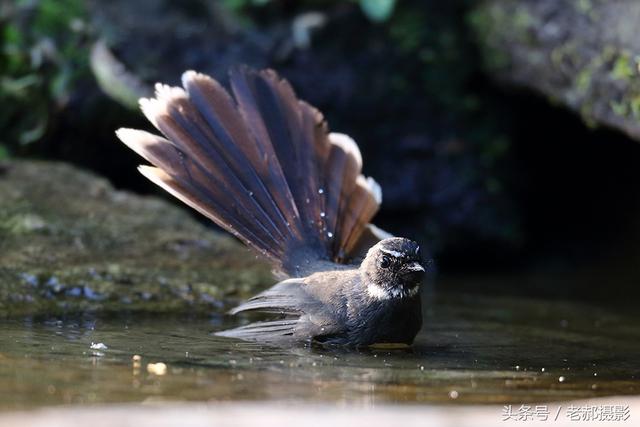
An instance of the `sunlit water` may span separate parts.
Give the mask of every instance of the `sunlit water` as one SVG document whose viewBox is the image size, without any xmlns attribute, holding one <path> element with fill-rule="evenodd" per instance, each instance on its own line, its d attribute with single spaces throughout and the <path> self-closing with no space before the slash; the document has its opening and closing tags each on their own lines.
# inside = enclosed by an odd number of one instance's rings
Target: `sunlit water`
<svg viewBox="0 0 640 427">
<path fill-rule="evenodd" d="M 441 292 L 425 301 L 425 325 L 412 350 L 394 351 L 351 351 L 308 348 L 275 348 L 213 336 L 214 331 L 237 325 L 238 319 L 219 315 L 210 318 L 172 317 L 95 317 L 87 315 L 62 319 L 24 319 L 3 321 L 0 333 L 0 409 L 27 408 L 52 404 L 117 402 L 243 400 L 347 402 L 365 405 L 380 403 L 489 403 L 557 400 L 619 394 L 640 393 L 640 322 L 634 313 L 595 307 L 590 304 L 485 296 L 466 293 Z"/>
</svg>

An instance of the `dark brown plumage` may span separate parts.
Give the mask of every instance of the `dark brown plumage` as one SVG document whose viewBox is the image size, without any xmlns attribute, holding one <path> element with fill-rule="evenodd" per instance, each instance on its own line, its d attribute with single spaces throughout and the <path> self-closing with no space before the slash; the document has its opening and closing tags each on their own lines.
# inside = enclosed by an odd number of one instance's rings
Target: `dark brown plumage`
<svg viewBox="0 0 640 427">
<path fill-rule="evenodd" d="M 121 140 L 153 165 L 139 167 L 145 176 L 243 241 L 271 262 L 279 276 L 287 279 L 238 307 L 234 312 L 253 310 L 276 313 L 285 318 L 254 324 L 223 333 L 244 339 L 314 341 L 339 344 L 366 345 L 381 341 L 411 343 L 420 326 L 419 282 L 424 269 L 419 265 L 418 245 L 406 239 L 394 238 L 376 242 L 387 235 L 369 224 L 381 203 L 381 191 L 376 182 L 361 175 L 362 159 L 356 143 L 346 135 L 330 133 L 320 111 L 297 99 L 289 84 L 270 70 L 258 71 L 240 68 L 230 74 L 233 99 L 213 78 L 190 71 L 183 75 L 183 88 L 156 85 L 156 98 L 139 101 L 143 112 L 165 138 L 138 130 L 121 129 L 116 133 Z M 384 266 L 381 257 L 394 259 L 393 268 Z M 364 258 L 361 268 L 347 264 Z"/>
</svg>

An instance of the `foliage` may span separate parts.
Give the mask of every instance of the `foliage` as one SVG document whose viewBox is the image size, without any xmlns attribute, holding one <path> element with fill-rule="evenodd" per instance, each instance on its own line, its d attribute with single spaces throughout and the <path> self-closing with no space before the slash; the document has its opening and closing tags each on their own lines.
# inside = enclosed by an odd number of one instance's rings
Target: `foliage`
<svg viewBox="0 0 640 427">
<path fill-rule="evenodd" d="M 370 21 L 379 23 L 388 21 L 392 15 L 396 4 L 396 0 L 351 0 L 358 3 L 363 13 Z M 274 2 L 271 0 L 224 0 L 223 3 L 226 8 L 236 12 L 240 12 L 244 9 L 255 6 L 265 6 Z M 324 8 L 330 7 L 333 2 L 320 2 Z M 334 2 L 339 4 L 339 1 Z M 314 2 L 306 2 L 310 3 Z"/>
<path fill-rule="evenodd" d="M 396 0 L 359 0 L 360 7 L 364 13 L 371 21 L 376 22 L 383 22 L 388 20 L 391 16 L 393 12 L 395 6 Z"/>
<path fill-rule="evenodd" d="M 52 125 L 52 116 L 66 104 L 70 95 L 72 86 L 80 77 L 88 74 L 87 59 L 85 12 L 82 0 L 0 0 L 0 102 L 3 106 L 3 113 L 0 117 L 0 142 L 14 150 L 21 151 L 28 145 L 41 139 Z"/>
</svg>

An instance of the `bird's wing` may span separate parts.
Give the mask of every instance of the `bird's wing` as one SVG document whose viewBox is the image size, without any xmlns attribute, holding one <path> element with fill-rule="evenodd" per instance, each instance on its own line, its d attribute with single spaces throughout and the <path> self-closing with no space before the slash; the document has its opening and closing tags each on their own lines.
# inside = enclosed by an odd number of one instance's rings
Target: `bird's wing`
<svg viewBox="0 0 640 427">
<path fill-rule="evenodd" d="M 263 313 L 278 314 L 286 317 L 278 320 L 256 322 L 233 329 L 220 332 L 217 335 L 248 340 L 271 341 L 292 340 L 320 340 L 326 336 L 334 336 L 342 332 L 337 313 L 331 312 L 332 304 L 324 299 L 322 294 L 315 293 L 313 288 L 302 279 L 293 278 L 282 281 L 265 291 L 251 298 L 229 312 L 233 314 L 254 311 Z"/>
<path fill-rule="evenodd" d="M 252 297 L 238 306 L 229 311 L 230 314 L 236 314 L 241 312 L 256 311 L 264 313 L 291 315 L 299 315 L 305 312 L 307 307 L 316 303 L 317 301 L 308 291 L 304 279 L 294 278 L 281 281 L 270 288 Z"/>
<path fill-rule="evenodd" d="M 268 259 L 281 271 L 290 276 L 299 275 L 301 261 L 330 260 L 336 262 L 346 262 L 352 257 L 362 235 L 381 202 L 381 189 L 374 180 L 361 175 L 362 159 L 357 144 L 346 135 L 329 133 L 321 112 L 297 98 L 290 85 L 271 70 L 256 71 L 241 67 L 230 74 L 233 97 L 212 77 L 190 71 L 183 75 L 183 88 L 157 85 L 155 98 L 140 100 L 143 112 L 164 137 L 137 130 L 121 129 L 116 133 L 121 140 L 153 165 L 139 168 L 145 176 L 234 235 Z"/>
</svg>

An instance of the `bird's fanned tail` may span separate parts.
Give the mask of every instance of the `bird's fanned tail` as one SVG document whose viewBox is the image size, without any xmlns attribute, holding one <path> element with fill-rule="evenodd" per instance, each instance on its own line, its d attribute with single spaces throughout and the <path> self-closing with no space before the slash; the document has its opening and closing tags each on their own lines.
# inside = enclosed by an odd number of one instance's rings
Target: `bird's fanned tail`
<svg viewBox="0 0 640 427">
<path fill-rule="evenodd" d="M 155 98 L 140 100 L 142 111 L 164 137 L 133 129 L 120 129 L 117 133 L 121 140 L 153 165 L 139 168 L 145 176 L 258 251 L 282 271 L 290 275 L 297 274 L 301 259 L 344 261 L 350 257 L 381 201 L 380 187 L 370 178 L 361 175 L 362 161 L 357 145 L 347 135 L 331 134 L 320 112 L 297 98 L 290 85 L 271 70 L 255 71 L 241 67 L 230 74 L 232 96 L 212 78 L 190 71 L 183 75 L 183 88 L 157 85 Z"/>
</svg>

